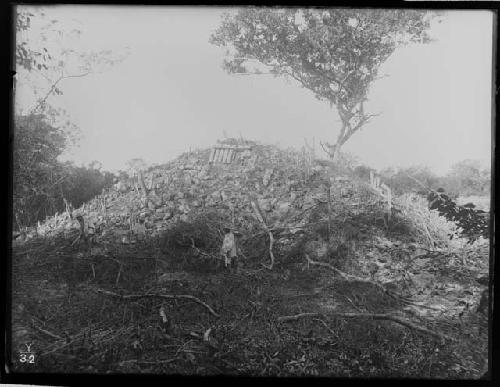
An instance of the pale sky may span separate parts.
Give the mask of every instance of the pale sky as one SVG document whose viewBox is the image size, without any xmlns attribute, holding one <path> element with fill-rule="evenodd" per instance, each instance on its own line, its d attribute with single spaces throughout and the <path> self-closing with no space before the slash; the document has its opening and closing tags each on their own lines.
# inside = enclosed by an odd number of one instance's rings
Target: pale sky
<svg viewBox="0 0 500 387">
<path fill-rule="evenodd" d="M 320 155 L 319 140 L 334 142 L 340 127 L 336 112 L 327 103 L 316 100 L 311 92 L 283 79 L 270 76 L 230 76 L 221 69 L 223 50 L 208 43 L 210 34 L 219 24 L 224 8 L 186 7 L 133 7 L 73 6 L 44 7 L 48 17 L 59 20 L 61 28 L 74 18 L 81 32 L 79 44 L 82 48 L 121 50 L 127 46 L 130 54 L 126 60 L 104 73 L 62 81 L 60 85 L 64 95 L 51 97 L 50 102 L 65 107 L 74 123 L 80 127 L 83 135 L 79 148 L 71 151 L 65 158 L 86 164 L 97 159 L 109 170 L 125 169 L 126 160 L 139 157 L 150 163 L 164 163 L 192 148 L 209 147 L 226 134 L 284 146 L 302 147 L 305 138 L 311 143 L 314 137 Z M 373 84 L 365 112 L 382 113 L 351 138 L 344 148 L 372 167 L 378 169 L 389 166 L 427 165 L 437 173 L 445 173 L 452 163 L 465 159 L 479 159 L 489 163 L 491 153 L 492 53 L 492 12 L 467 10 L 448 12 L 442 23 L 434 25 L 432 32 L 436 42 L 408 46 L 398 50 L 382 67 L 380 73 L 389 75 Z M 30 105 L 29 93 L 18 83 L 16 103 Z"/>
</svg>

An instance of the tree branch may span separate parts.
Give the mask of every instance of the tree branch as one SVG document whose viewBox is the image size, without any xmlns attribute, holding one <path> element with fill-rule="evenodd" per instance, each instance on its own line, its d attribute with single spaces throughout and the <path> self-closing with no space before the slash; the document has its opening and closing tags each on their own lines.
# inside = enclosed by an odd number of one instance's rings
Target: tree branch
<svg viewBox="0 0 500 387">
<path fill-rule="evenodd" d="M 30 113 L 28 114 L 32 114 L 36 112 L 43 104 L 47 99 L 55 90 L 59 82 L 65 79 L 72 78 L 77 78 L 86 76 L 90 74 L 91 72 L 89 71 L 81 74 L 70 75 L 66 75 L 66 76 L 62 74 L 61 75 L 52 85 L 48 92 L 46 93 L 44 97 L 40 99 L 35 107 L 31 109 Z"/>
<path fill-rule="evenodd" d="M 274 73 L 268 72 L 247 72 L 243 73 L 232 73 L 232 75 L 242 76 L 251 75 L 275 75 Z"/>
<path fill-rule="evenodd" d="M 191 295 L 182 295 L 160 294 L 141 294 L 121 295 L 107 290 L 101 289 L 91 289 L 98 293 L 119 298 L 127 300 L 128 299 L 154 298 L 171 299 L 188 299 L 197 303 L 201 305 L 207 309 L 209 313 L 216 317 L 220 317 L 220 315 L 213 310 L 209 305 L 197 298 Z"/>
<path fill-rule="evenodd" d="M 339 86 L 339 90 L 342 89 L 352 94 L 354 92 L 350 88 L 346 87 L 342 81 L 340 81 L 334 77 L 322 72 L 317 69 L 311 64 L 308 62 L 310 66 L 309 70 L 315 75 L 322 78 L 327 80 L 327 81 L 335 83 Z M 246 57 L 233 57 L 232 60 L 252 61 L 256 61 L 268 67 L 277 68 L 282 69 L 284 66 L 277 64 L 273 64 L 267 63 L 263 60 L 258 58 Z M 309 89 L 309 87 L 305 85 L 304 81 L 300 79 L 296 76 L 292 74 L 293 70 L 291 71 L 287 71 L 286 73 L 291 76 L 295 79 L 299 81 L 303 86 Z M 244 74 L 243 72 L 239 74 Z"/>
</svg>

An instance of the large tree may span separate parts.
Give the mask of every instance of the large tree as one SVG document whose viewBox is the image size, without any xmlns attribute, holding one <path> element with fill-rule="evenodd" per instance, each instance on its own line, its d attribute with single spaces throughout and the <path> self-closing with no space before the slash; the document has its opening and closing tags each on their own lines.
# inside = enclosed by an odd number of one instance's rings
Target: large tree
<svg viewBox="0 0 500 387">
<path fill-rule="evenodd" d="M 225 14 L 220 26 L 210 37 L 210 43 L 227 48 L 224 68 L 231 74 L 261 74 L 264 66 L 273 75 L 291 77 L 313 92 L 317 99 L 328 101 L 337 111 L 341 121 L 341 127 L 335 144 L 325 144 L 331 158 L 336 158 L 343 144 L 375 115 L 365 113 L 364 106 L 371 84 L 377 79 L 379 68 L 395 50 L 398 46 L 412 42 L 429 42 L 428 32 L 432 15 L 428 12 L 415 10 L 339 9 L 309 9 L 243 8 L 232 14 Z M 261 65 L 252 67 L 252 63 Z"/>
</svg>

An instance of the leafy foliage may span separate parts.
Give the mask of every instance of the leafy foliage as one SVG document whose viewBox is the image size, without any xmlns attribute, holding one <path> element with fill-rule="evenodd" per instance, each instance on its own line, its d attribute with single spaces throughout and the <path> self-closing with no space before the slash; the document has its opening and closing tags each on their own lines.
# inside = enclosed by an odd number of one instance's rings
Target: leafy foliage
<svg viewBox="0 0 500 387">
<path fill-rule="evenodd" d="M 15 57 L 16 64 L 29 71 L 36 69 L 41 70 L 43 69 L 48 70 L 47 62 L 53 58 L 45 47 L 39 49 L 30 46 L 27 41 L 21 38 L 21 34 L 25 31 L 29 30 L 33 18 L 39 16 L 44 16 L 44 13 L 34 9 L 29 11 L 28 9 L 19 7 L 18 6 L 16 16 L 16 24 L 15 26 L 17 38 Z"/>
<path fill-rule="evenodd" d="M 424 11 L 410 10 L 304 9 L 289 8 L 285 9 L 254 8 L 244 8 L 232 16 L 227 14 L 219 27 L 211 37 L 211 43 L 228 48 L 224 68 L 231 74 L 251 72 L 257 74 L 263 72 L 257 67 L 250 71 L 248 64 L 256 61 L 267 68 L 271 74 L 293 78 L 312 92 L 317 99 L 326 101 L 335 106 L 342 121 L 342 126 L 336 144 L 330 147 L 331 156 L 335 156 L 340 147 L 374 115 L 365 114 L 362 104 L 366 101 L 370 86 L 377 78 L 379 68 L 393 53 L 399 45 L 411 42 L 426 42 L 430 40 L 427 31 L 430 25 L 430 14 Z"/>
<path fill-rule="evenodd" d="M 489 224 L 488 213 L 482 210 L 475 210 L 474 206 L 471 202 L 466 206 L 458 206 L 449 196 L 442 192 L 437 192 L 431 191 L 428 196 L 429 204 L 430 209 L 434 209 L 438 211 L 439 215 L 443 216 L 447 219 L 454 222 L 463 230 L 462 234 L 468 238 L 472 242 L 482 236 L 485 238 L 489 238 Z"/>
</svg>

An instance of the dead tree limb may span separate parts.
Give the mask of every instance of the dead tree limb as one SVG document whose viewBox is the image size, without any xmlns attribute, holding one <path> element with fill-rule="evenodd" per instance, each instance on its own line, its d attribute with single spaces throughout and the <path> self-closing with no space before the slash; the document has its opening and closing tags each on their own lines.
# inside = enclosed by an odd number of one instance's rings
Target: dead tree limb
<svg viewBox="0 0 500 387">
<path fill-rule="evenodd" d="M 314 265 L 327 268 L 333 271 L 339 275 L 345 280 L 349 280 L 351 276 L 345 273 L 331 265 L 327 263 L 314 261 L 310 259 L 308 254 L 305 254 L 305 257 L 309 265 Z"/>
<path fill-rule="evenodd" d="M 404 171 L 405 174 L 414 181 L 418 184 L 423 188 L 427 190 L 428 191 L 432 191 L 432 189 L 427 185 L 426 185 L 416 178 L 408 173 Z"/>
<path fill-rule="evenodd" d="M 306 253 L 305 257 L 309 265 L 314 265 L 327 268 L 333 271 L 345 280 L 349 282 L 359 282 L 371 284 L 392 298 L 407 305 L 412 305 L 429 309 L 436 310 L 440 310 L 429 306 L 422 305 L 411 300 L 385 288 L 382 284 L 371 280 L 345 273 L 331 265 L 327 263 L 323 262 L 312 261 Z"/>
<path fill-rule="evenodd" d="M 30 114 L 34 114 L 46 101 L 51 94 L 57 89 L 57 86 L 59 82 L 65 79 L 72 78 L 77 78 L 84 77 L 92 73 L 88 71 L 80 74 L 68 75 L 62 75 L 55 81 L 53 83 L 50 88 L 44 96 L 38 100 L 35 106 L 30 110 Z"/>
<path fill-rule="evenodd" d="M 44 334 L 58 340 L 63 340 L 63 338 L 62 337 L 55 334 L 49 331 L 37 326 L 34 324 L 32 324 L 33 328 L 34 328 Z"/>
<path fill-rule="evenodd" d="M 91 289 L 96 292 L 102 294 L 127 300 L 133 299 L 150 298 L 152 297 L 166 299 L 171 299 L 175 300 L 180 299 L 188 299 L 201 305 L 207 309 L 209 313 L 216 317 L 220 317 L 210 306 L 196 297 L 189 295 L 182 295 L 160 294 L 139 294 L 121 295 L 107 290 L 101 289 Z"/>
<path fill-rule="evenodd" d="M 453 341 L 455 341 L 455 339 L 448 336 L 430 330 L 426 328 L 422 327 L 402 318 L 388 314 L 357 313 L 328 313 L 328 316 L 336 317 L 353 318 L 366 318 L 374 320 L 384 320 L 391 321 L 417 331 L 423 333 L 430 335 L 443 340 L 443 339 Z M 278 322 L 283 322 L 296 321 L 302 318 L 311 317 L 327 317 L 320 313 L 301 313 L 296 315 L 278 317 Z"/>
<path fill-rule="evenodd" d="M 277 321 L 279 322 L 283 322 L 296 321 L 302 318 L 309 317 L 320 317 L 323 315 L 320 313 L 309 312 L 307 313 L 301 313 L 296 315 L 286 316 L 282 316 L 278 317 Z"/>
<path fill-rule="evenodd" d="M 126 360 L 115 363 L 116 365 L 121 366 L 122 366 L 133 363 L 140 365 L 151 365 L 166 364 L 181 360 L 181 358 L 177 356 L 177 357 L 172 358 L 163 360 L 161 359 L 154 361 L 147 361 L 138 359 L 134 359 Z"/>
</svg>

